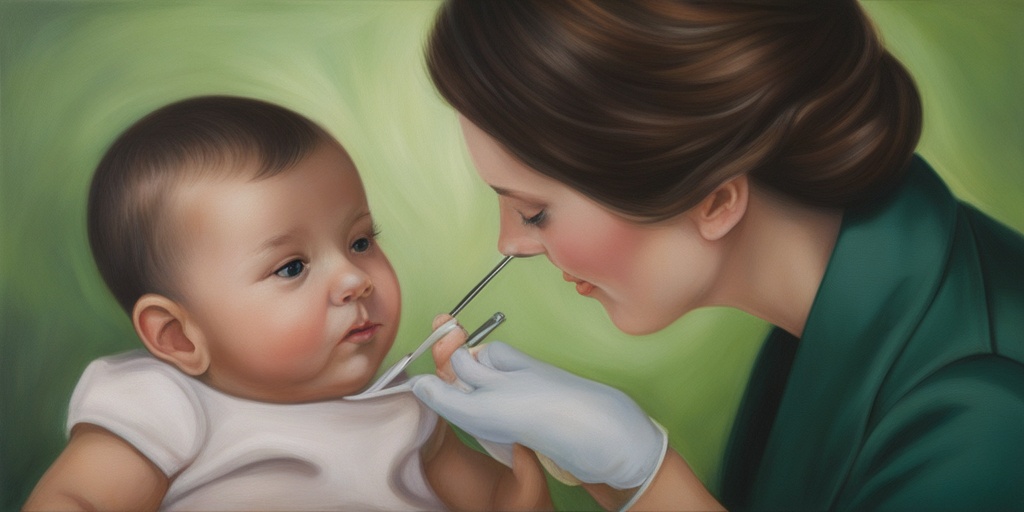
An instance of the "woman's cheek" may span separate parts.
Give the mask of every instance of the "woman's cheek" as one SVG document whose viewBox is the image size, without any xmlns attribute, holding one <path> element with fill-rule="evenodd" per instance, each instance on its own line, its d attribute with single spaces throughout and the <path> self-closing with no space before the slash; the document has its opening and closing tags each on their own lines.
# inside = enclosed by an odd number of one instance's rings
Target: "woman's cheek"
<svg viewBox="0 0 1024 512">
<path fill-rule="evenodd" d="M 576 277 L 590 282 L 599 287 L 620 282 L 622 276 L 629 274 L 636 251 L 630 248 L 637 247 L 635 228 L 605 219 L 603 222 L 580 222 L 577 228 L 554 234 L 554 239 L 559 240 L 557 256 L 559 267 Z"/>
</svg>

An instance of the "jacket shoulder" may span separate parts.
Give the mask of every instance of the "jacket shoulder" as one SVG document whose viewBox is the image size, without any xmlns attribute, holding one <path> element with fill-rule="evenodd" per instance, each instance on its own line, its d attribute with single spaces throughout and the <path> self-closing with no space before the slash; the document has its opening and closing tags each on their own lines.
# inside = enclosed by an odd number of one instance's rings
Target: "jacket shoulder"
<svg viewBox="0 0 1024 512">
<path fill-rule="evenodd" d="M 967 205 L 963 205 L 962 209 L 970 227 L 977 250 L 981 274 L 984 284 L 985 298 L 989 311 L 989 320 L 994 351 L 1003 356 L 1024 364 L 1024 271 L 1024 235 Z"/>
</svg>

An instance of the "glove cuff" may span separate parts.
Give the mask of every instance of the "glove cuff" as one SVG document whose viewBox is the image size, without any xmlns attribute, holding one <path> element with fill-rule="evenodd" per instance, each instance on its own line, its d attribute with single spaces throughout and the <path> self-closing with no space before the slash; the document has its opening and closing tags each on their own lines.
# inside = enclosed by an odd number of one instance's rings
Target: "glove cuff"
<svg viewBox="0 0 1024 512">
<path fill-rule="evenodd" d="M 487 453 L 492 458 L 509 468 L 512 468 L 513 464 L 513 445 L 493 442 L 474 436 L 474 438 Z"/>
<path fill-rule="evenodd" d="M 659 472 L 667 453 L 668 447 L 668 437 L 667 430 L 659 423 L 652 418 L 649 419 L 661 433 L 662 441 L 661 449 L 657 463 L 649 476 L 647 476 L 634 494 L 618 511 L 625 512 L 635 505 L 636 503 L 651 484 L 656 476 Z"/>
</svg>

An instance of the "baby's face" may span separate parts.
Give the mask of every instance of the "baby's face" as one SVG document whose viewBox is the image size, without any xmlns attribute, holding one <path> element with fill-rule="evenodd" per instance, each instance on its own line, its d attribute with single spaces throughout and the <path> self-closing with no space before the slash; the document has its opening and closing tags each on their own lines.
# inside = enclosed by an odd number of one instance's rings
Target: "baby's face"
<svg viewBox="0 0 1024 512">
<path fill-rule="evenodd" d="M 190 337 L 201 336 L 210 352 L 211 364 L 202 379 L 220 390 L 242 397 L 275 402 L 299 402 L 333 398 L 357 392 L 371 380 L 394 341 L 400 316 L 400 293 L 396 275 L 377 242 L 368 204 L 358 173 L 344 151 L 326 144 L 285 173 L 255 182 L 245 177 L 208 179 L 181 186 L 174 195 L 183 258 L 179 290 L 195 332 Z"/>
</svg>

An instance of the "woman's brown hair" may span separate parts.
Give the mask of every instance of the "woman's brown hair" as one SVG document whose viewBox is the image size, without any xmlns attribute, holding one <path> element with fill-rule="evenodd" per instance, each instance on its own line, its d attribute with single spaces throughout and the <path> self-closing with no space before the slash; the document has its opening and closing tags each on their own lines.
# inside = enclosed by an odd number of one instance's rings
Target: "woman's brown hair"
<svg viewBox="0 0 1024 512">
<path fill-rule="evenodd" d="M 715 1 L 527 0 L 507 1 L 447 0 L 437 16 L 427 47 L 428 70 L 438 91 L 459 112 L 497 140 L 526 165 L 567 185 L 622 214 L 649 221 L 668 218 L 689 209 L 721 183 L 742 174 L 811 206 L 850 207 L 876 198 L 897 186 L 916 145 L 921 125 L 921 102 L 910 75 L 885 49 L 856 0 L 719 0 Z"/>
</svg>

